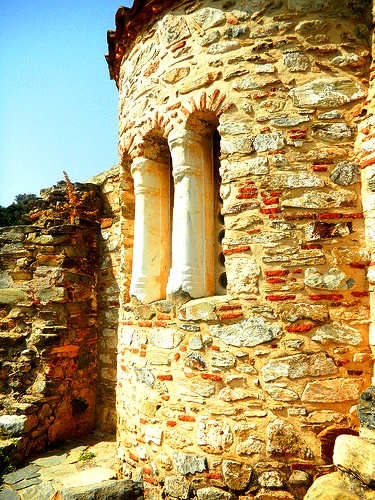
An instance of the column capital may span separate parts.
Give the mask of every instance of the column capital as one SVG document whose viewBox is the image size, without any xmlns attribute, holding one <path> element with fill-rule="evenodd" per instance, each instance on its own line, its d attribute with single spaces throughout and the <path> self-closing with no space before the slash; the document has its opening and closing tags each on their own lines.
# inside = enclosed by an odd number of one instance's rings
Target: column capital
<svg viewBox="0 0 375 500">
<path fill-rule="evenodd" d="M 153 171 L 164 168 L 168 168 L 170 166 L 166 163 L 163 163 L 159 161 L 152 160 L 148 158 L 144 157 L 137 157 L 132 160 L 131 166 L 131 175 L 134 177 L 135 172 L 146 172 Z"/>
<path fill-rule="evenodd" d="M 168 143 L 171 150 L 175 147 L 184 144 L 183 145 L 200 143 L 204 140 L 203 136 L 191 130 L 182 127 L 178 127 L 180 128 L 173 129 L 170 133 L 168 137 Z"/>
</svg>

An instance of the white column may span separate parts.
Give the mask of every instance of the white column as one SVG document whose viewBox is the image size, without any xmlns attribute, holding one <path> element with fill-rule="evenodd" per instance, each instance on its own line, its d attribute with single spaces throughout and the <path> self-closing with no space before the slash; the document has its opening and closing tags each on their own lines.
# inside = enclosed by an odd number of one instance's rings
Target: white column
<svg viewBox="0 0 375 500">
<path fill-rule="evenodd" d="M 147 303 L 164 298 L 166 294 L 166 287 L 170 264 L 170 188 L 169 184 L 170 174 L 170 165 L 141 157 L 134 159 L 131 168 L 131 172 L 134 180 L 135 206 L 134 240 L 133 251 L 132 276 L 130 288 L 130 295 L 134 296 L 143 303 Z"/>
<path fill-rule="evenodd" d="M 168 138 L 172 159 L 174 183 L 174 196 L 172 246 L 172 263 L 167 288 L 167 294 L 173 294 L 179 291 L 187 292 L 193 298 L 208 296 L 214 294 L 214 216 L 213 185 L 212 148 L 211 139 L 205 138 L 191 131 L 186 130 L 172 131 Z"/>
</svg>

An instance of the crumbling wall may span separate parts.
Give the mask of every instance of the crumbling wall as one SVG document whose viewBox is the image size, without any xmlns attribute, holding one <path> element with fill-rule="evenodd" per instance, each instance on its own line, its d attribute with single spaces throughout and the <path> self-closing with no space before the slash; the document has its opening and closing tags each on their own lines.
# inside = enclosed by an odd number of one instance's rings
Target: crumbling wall
<svg viewBox="0 0 375 500">
<path fill-rule="evenodd" d="M 357 420 L 352 408 L 364 388 L 369 385 L 372 372 L 371 354 L 368 343 L 369 304 L 366 270 L 372 259 L 365 245 L 359 165 L 352 149 L 368 88 L 370 57 L 368 3 L 305 0 L 238 2 L 177 2 L 169 9 L 152 5 L 131 12 L 128 21 L 123 11 L 117 17 L 117 32 L 110 39 L 117 57 L 108 60 L 119 87 L 120 153 L 130 160 L 141 157 L 157 160 L 161 142 L 180 129 L 207 134 L 207 124 L 221 135 L 221 187 L 225 232 L 222 242 L 228 281 L 227 295 L 185 302 L 164 300 L 149 304 L 122 301 L 120 313 L 117 398 L 119 451 L 125 476 L 143 477 L 151 498 L 185 498 L 194 490 L 199 498 L 229 498 L 246 492 L 260 498 L 302 498 L 310 481 L 330 464 L 335 436 L 347 430 L 356 433 Z M 159 141 L 145 142 L 153 133 Z M 130 172 L 128 159 L 122 172 Z"/>
<path fill-rule="evenodd" d="M 2 466 L 7 466 L 11 457 L 20 460 L 59 441 L 87 433 L 94 427 L 97 371 L 97 312 L 96 297 L 98 249 L 97 244 L 98 225 L 94 220 L 76 218 L 72 221 L 67 219 L 66 214 L 58 209 L 65 197 L 65 183 L 44 192 L 44 200 L 40 201 L 41 209 L 34 213 L 32 225 L 4 228 L 0 229 L 0 361 L 1 371 L 0 425 Z M 87 197 L 85 202 L 92 210 L 91 214 L 98 215 L 100 207 L 99 191 L 95 185 L 81 185 L 78 190 Z"/>
</svg>

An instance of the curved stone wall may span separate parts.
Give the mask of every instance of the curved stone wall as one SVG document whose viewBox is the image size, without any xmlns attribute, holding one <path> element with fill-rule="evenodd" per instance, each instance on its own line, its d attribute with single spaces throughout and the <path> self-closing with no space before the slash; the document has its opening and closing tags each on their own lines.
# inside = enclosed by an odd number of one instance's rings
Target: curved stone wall
<svg viewBox="0 0 375 500">
<path fill-rule="evenodd" d="M 365 244 L 359 168 L 353 152 L 357 123 L 364 115 L 371 59 L 366 4 L 304 0 L 274 1 L 242 1 L 192 2 L 177 3 L 167 11 L 155 7 L 155 18 L 139 32 L 124 54 L 119 75 L 119 144 L 124 179 L 137 164 L 135 242 L 150 238 L 153 258 L 136 242 L 137 266 L 136 297 L 128 302 L 129 285 L 131 222 L 123 224 L 123 285 L 119 327 L 117 405 L 119 450 L 123 474 L 137 479 L 142 474 L 149 498 L 187 498 L 195 492 L 199 500 L 253 495 L 257 498 L 302 498 L 311 480 L 331 464 L 332 442 L 338 434 L 357 429 L 353 407 L 363 389 L 370 384 L 372 365 L 368 336 L 369 308 L 366 270 L 372 258 Z M 208 256 L 212 239 L 217 237 L 207 204 L 207 171 L 216 163 L 211 159 L 212 134 L 217 130 L 221 138 L 220 174 L 225 234 L 221 242 L 228 284 L 226 295 L 216 295 L 211 281 L 214 265 Z M 150 277 L 157 283 L 170 272 L 167 289 L 147 286 L 151 263 L 157 262 Z M 167 190 L 167 166 L 174 177 L 175 188 Z M 155 210 L 148 210 L 147 196 L 152 194 Z M 123 192 L 125 210 L 131 192 Z M 147 164 L 147 176 L 139 167 Z"/>
</svg>

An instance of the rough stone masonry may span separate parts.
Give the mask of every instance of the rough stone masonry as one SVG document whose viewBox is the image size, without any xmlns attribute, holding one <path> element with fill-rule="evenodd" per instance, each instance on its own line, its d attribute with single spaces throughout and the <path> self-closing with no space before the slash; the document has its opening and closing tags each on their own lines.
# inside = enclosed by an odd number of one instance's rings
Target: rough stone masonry
<svg viewBox="0 0 375 500">
<path fill-rule="evenodd" d="M 359 433 L 355 403 L 372 378 L 372 275 L 374 231 L 373 218 L 373 152 L 371 2 L 320 0 L 194 1 L 135 2 L 131 9 L 121 8 L 116 13 L 116 30 L 108 32 L 108 68 L 119 89 L 119 148 L 122 176 L 134 176 L 135 226 L 123 226 L 124 242 L 134 236 L 133 248 L 122 244 L 122 269 L 131 270 L 130 279 L 124 270 L 120 296 L 117 381 L 117 429 L 122 476 L 135 479 L 143 478 L 147 499 L 241 499 L 302 498 L 313 479 L 332 468 L 333 443 L 339 434 Z M 128 182 L 122 198 L 134 202 Z"/>
</svg>

